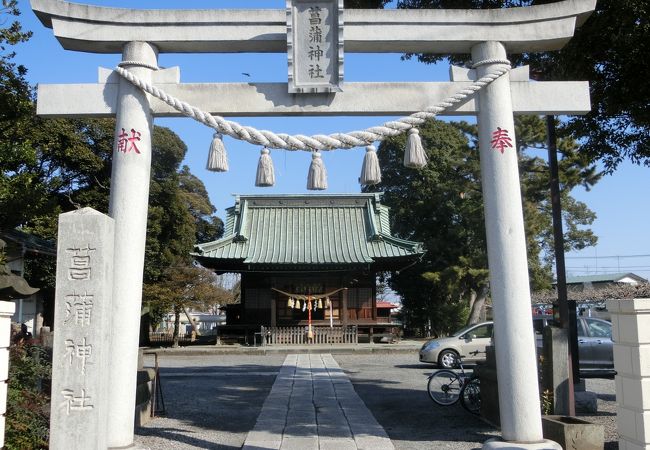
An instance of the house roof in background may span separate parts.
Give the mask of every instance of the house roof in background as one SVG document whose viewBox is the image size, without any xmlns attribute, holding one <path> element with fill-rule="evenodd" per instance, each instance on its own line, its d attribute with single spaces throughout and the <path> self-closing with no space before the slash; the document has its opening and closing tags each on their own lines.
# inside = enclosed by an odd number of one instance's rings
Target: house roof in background
<svg viewBox="0 0 650 450">
<path fill-rule="evenodd" d="M 389 209 L 380 202 L 380 194 L 358 194 L 314 195 L 301 194 L 297 195 L 237 195 L 235 206 L 228 209 L 224 237 L 216 241 L 197 245 L 195 255 L 203 265 L 216 268 L 238 263 L 247 266 L 282 266 L 288 269 L 292 267 L 369 265 L 374 263 L 392 261 L 396 263 L 415 260 L 424 253 L 421 243 L 400 239 L 391 235 L 389 224 Z"/>
<path fill-rule="evenodd" d="M 50 256 L 56 256 L 56 244 L 54 241 L 43 239 L 32 234 L 21 231 L 17 229 L 5 231 L 0 231 L 0 237 L 7 242 L 8 246 L 14 247 L 18 245 L 23 246 L 24 244 L 26 253 L 43 254 Z"/>
<path fill-rule="evenodd" d="M 633 273 L 614 273 L 612 274 L 599 274 L 593 275 L 579 276 L 567 277 L 566 283 L 569 284 L 596 283 L 603 282 L 618 282 L 625 278 L 631 278 L 639 282 L 647 282 L 648 280 L 641 277 Z"/>
</svg>

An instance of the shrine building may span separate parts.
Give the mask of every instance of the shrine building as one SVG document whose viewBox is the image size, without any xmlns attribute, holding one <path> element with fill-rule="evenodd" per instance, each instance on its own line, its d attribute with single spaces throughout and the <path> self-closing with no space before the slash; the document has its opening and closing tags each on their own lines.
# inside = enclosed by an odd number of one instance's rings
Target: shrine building
<svg viewBox="0 0 650 450">
<path fill-rule="evenodd" d="M 234 207 L 228 208 L 224 237 L 216 241 L 197 245 L 195 256 L 200 263 L 218 273 L 232 272 L 241 274 L 241 304 L 229 308 L 225 331 L 234 330 L 260 331 L 260 327 L 281 332 L 283 327 L 291 327 L 295 330 L 309 330 L 311 342 L 312 326 L 315 334 L 347 329 L 372 340 L 373 336 L 389 334 L 391 326 L 389 314 L 378 313 L 376 275 L 381 272 L 402 270 L 415 264 L 424 253 L 421 243 L 400 239 L 391 235 L 389 223 L 389 208 L 381 203 L 381 194 L 305 195 L 237 195 Z M 321 342 L 332 342 L 331 336 Z"/>
</svg>

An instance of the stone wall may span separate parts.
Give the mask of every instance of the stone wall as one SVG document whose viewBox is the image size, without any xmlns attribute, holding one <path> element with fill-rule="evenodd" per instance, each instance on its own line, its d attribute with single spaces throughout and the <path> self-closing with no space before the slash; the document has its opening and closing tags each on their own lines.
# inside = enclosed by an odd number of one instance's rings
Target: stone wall
<svg viewBox="0 0 650 450">
<path fill-rule="evenodd" d="M 619 436 L 619 450 L 631 450 L 650 449 L 650 299 L 635 299 L 633 300 L 607 300 L 607 307 L 611 314 L 613 327 L 612 336 L 614 343 L 614 360 L 616 373 L 616 396 L 618 407 L 617 417 Z"/>
<path fill-rule="evenodd" d="M 4 446 L 5 423 L 5 419 L 7 392 L 7 384 L 9 361 L 10 329 L 11 329 L 11 317 L 15 310 L 15 304 L 12 302 L 0 301 L 0 449 Z"/>
</svg>

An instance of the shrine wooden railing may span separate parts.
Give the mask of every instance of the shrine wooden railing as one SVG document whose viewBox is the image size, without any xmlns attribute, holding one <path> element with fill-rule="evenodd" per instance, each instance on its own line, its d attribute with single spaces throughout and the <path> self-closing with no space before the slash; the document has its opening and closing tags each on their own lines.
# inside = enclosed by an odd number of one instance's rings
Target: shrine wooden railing
<svg viewBox="0 0 650 450">
<path fill-rule="evenodd" d="M 280 345 L 301 344 L 305 345 L 314 344 L 358 344 L 358 331 L 356 326 L 312 327 L 313 333 L 313 337 L 309 339 L 307 327 L 303 326 L 287 327 L 267 327 L 261 326 L 262 345 Z"/>
<path fill-rule="evenodd" d="M 159 345 L 166 344 L 173 344 L 173 329 L 168 331 L 156 332 L 149 332 L 149 343 Z M 187 344 L 192 342 L 191 334 L 182 332 L 179 335 L 179 344 Z"/>
</svg>

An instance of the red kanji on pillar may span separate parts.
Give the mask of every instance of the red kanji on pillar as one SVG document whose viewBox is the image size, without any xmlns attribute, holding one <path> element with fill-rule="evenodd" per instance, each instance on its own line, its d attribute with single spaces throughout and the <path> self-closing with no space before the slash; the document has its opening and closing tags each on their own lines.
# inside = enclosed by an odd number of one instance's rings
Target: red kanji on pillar
<svg viewBox="0 0 650 450">
<path fill-rule="evenodd" d="M 129 135 L 123 127 L 118 137 L 117 150 L 122 152 L 127 153 L 133 150 L 135 153 L 139 154 L 141 153 L 137 147 L 136 142 L 141 140 L 141 133 L 131 128 L 131 134 Z"/>
<path fill-rule="evenodd" d="M 508 130 L 502 129 L 498 126 L 496 131 L 492 132 L 491 148 L 499 150 L 503 154 L 506 147 L 513 148 L 512 140 L 509 136 Z"/>
</svg>

